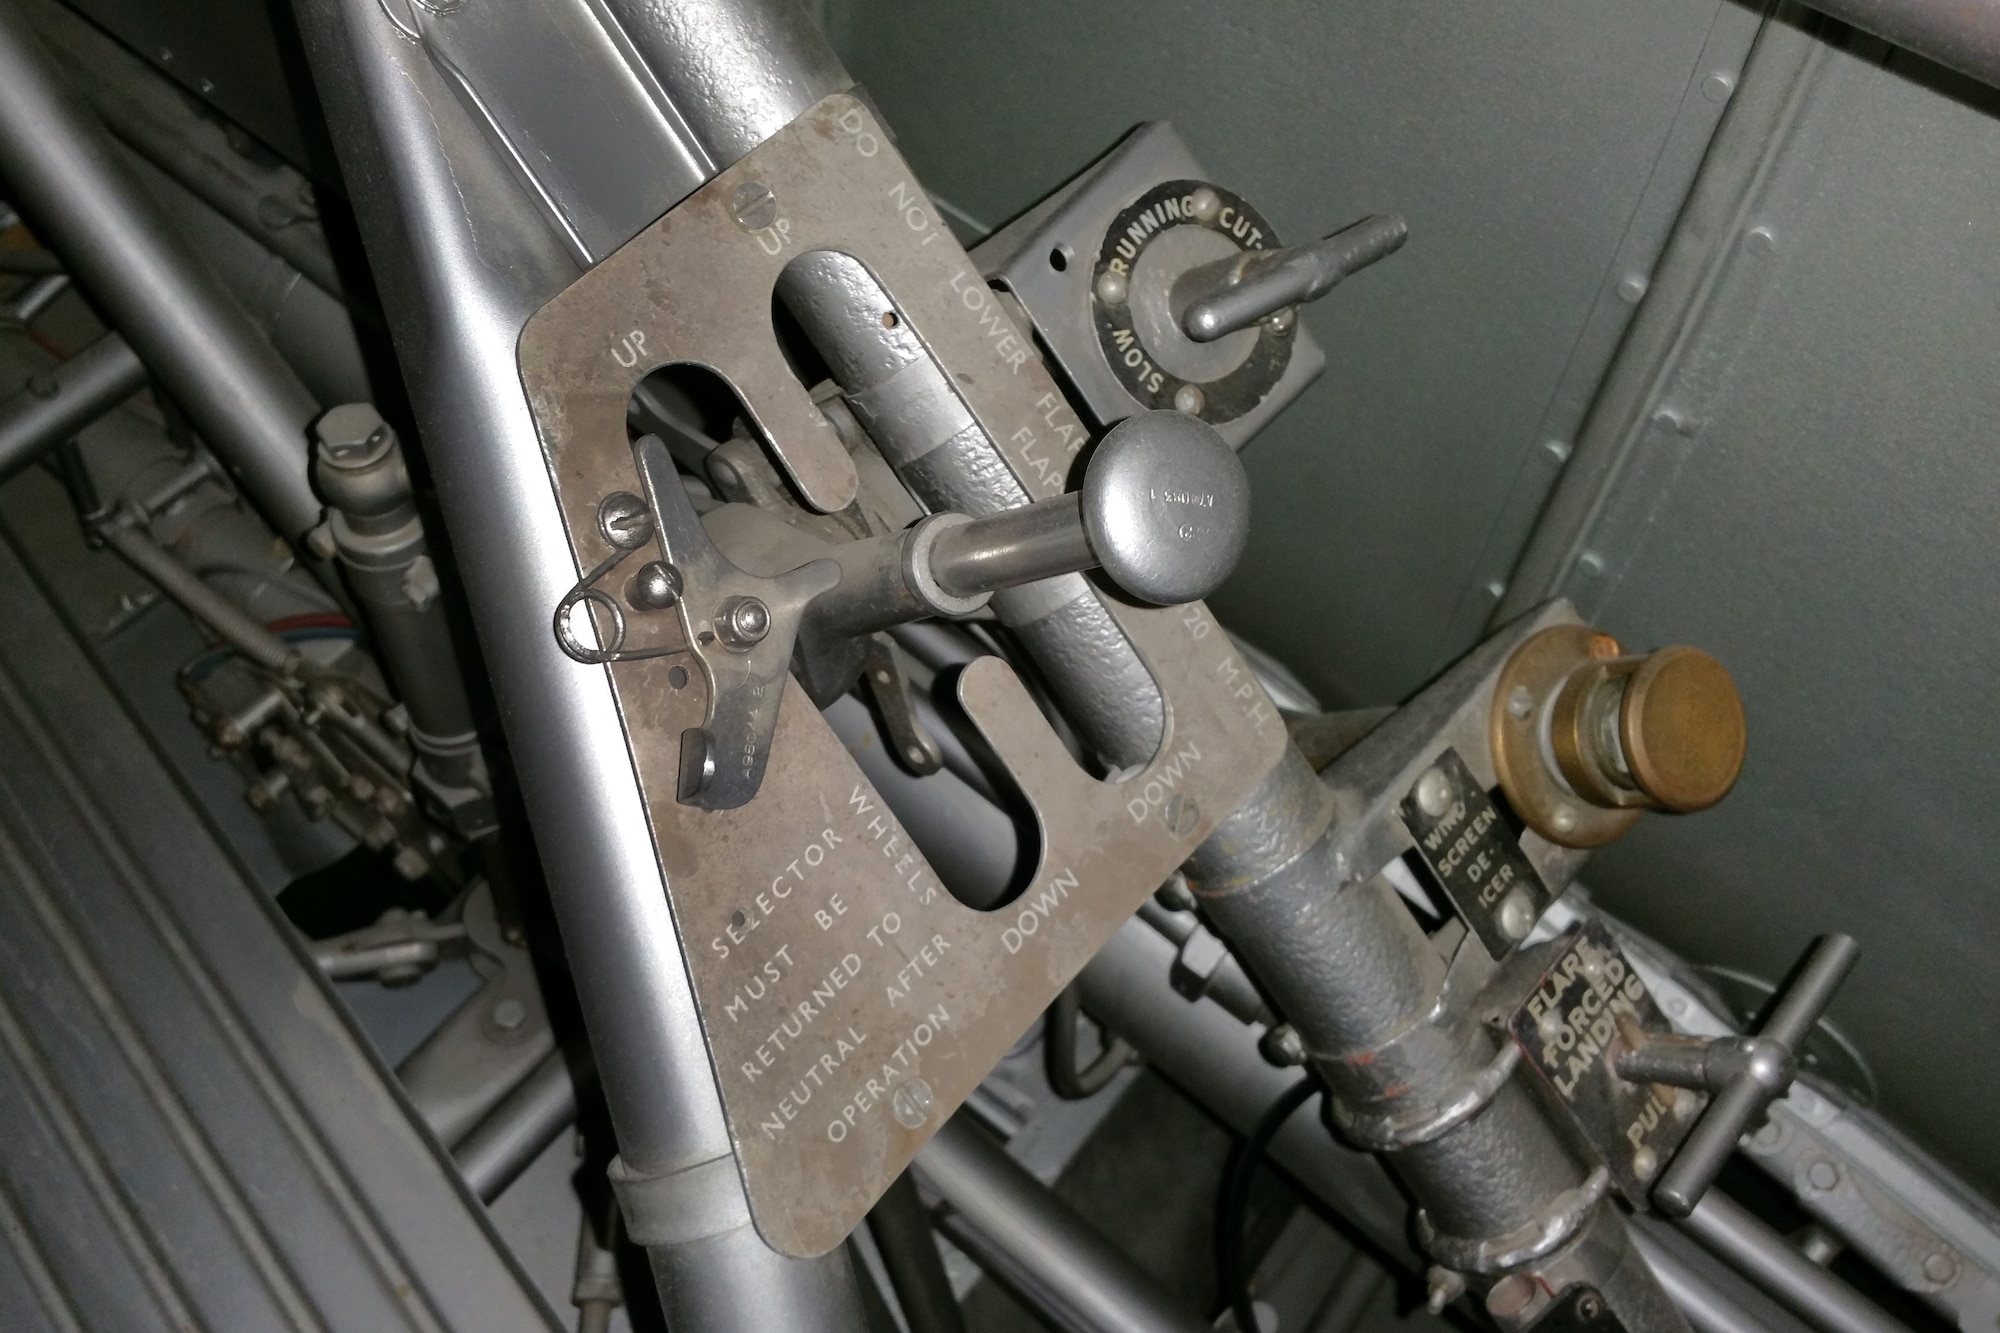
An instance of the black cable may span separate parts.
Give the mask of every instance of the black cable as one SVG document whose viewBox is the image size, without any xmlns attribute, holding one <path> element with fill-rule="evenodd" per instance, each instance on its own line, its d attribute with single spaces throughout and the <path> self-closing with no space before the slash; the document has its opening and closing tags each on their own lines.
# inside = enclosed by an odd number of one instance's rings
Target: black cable
<svg viewBox="0 0 2000 1333">
<path fill-rule="evenodd" d="M 1065 1100 L 1081 1100 L 1101 1091 L 1132 1058 L 1134 1049 L 1120 1039 L 1109 1036 L 1102 1053 L 1081 1071 L 1077 1066 L 1077 1028 L 1080 1015 L 1080 993 L 1072 984 L 1059 993 L 1046 1012 L 1044 1032 L 1047 1077 L 1052 1091 Z"/>
<path fill-rule="evenodd" d="M 1218 1200 L 1217 1231 L 1218 1276 L 1240 1333 L 1260 1333 L 1249 1291 L 1249 1274 L 1244 1257 L 1244 1235 L 1251 1182 L 1269 1143 L 1282 1126 L 1299 1108 L 1324 1089 L 1317 1075 L 1310 1073 L 1280 1094 L 1258 1118 L 1225 1175 Z"/>
<path fill-rule="evenodd" d="M 908 1170 L 896 1179 L 868 1214 L 867 1223 L 911 1333 L 965 1333 L 963 1318 L 938 1251 L 933 1229 Z"/>
</svg>

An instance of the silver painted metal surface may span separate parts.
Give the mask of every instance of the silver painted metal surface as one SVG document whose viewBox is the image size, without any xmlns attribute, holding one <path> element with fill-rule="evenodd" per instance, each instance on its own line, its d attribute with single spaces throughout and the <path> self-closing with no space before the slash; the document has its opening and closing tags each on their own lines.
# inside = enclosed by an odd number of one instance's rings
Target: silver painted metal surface
<svg viewBox="0 0 2000 1333">
<path fill-rule="evenodd" d="M 1799 1079 L 1770 1109 L 1767 1123 L 1738 1144 L 1743 1153 L 1789 1191 L 1828 1229 L 1893 1280 L 1952 1319 L 1967 1333 L 1986 1330 L 2000 1315 L 2000 1213 L 1875 1115 L 1825 1084 Z M 1679 1031 L 1705 1037 L 1726 1037 L 1738 1030 L 1734 1021 L 1712 1008 L 1713 992 L 1687 983 L 1685 965 L 1663 955 L 1656 945 L 1621 926 L 1622 947 Z M 1552 906 L 1540 929 L 1562 930 L 1578 918 L 1578 903 L 1567 897 Z"/>
<path fill-rule="evenodd" d="M 1785 1237 L 1724 1195 L 1708 1194 L 1680 1224 L 1824 1333 L 1907 1333 L 1906 1327 L 1807 1257 Z"/>
<path fill-rule="evenodd" d="M 1197 1311 L 1178 1307 L 1152 1278 L 1074 1212 L 964 1114 L 945 1124 L 912 1164 L 921 1183 L 943 1200 L 938 1228 L 1044 1318 L 1066 1333 L 1200 1333 L 1210 1327 Z"/>
<path fill-rule="evenodd" d="M 1142 412 L 1119 423 L 1094 447 L 1080 494 L 1052 498 L 977 519 L 941 534 L 932 568 L 942 586 L 962 594 L 989 591 L 1099 567 L 1120 590 L 1154 605 L 1177 605 L 1202 599 L 1226 578 L 1240 554 L 1249 529 L 1249 486 L 1240 463 L 1212 427 L 1177 412 Z"/>
<path fill-rule="evenodd" d="M 451 1150 L 467 1185 L 483 1202 L 492 1203 L 577 1118 L 577 1098 L 574 1082 L 561 1051 L 551 1052 Z"/>
<path fill-rule="evenodd" d="M 125 401 L 146 384 L 146 369 L 119 335 L 110 333 L 42 376 L 38 376 L 16 394 L 0 404 L 0 478 L 28 464 Z"/>
<path fill-rule="evenodd" d="M 0 170 L 17 204 L 54 240 L 69 269 L 189 414 L 209 443 L 284 538 L 296 540 L 319 519 L 320 506 L 307 480 L 305 429 L 317 407 L 298 379 L 138 185 L 96 116 L 64 81 L 24 13 L 11 6 L 0 13 Z"/>
<path fill-rule="evenodd" d="M 7 544 L 0 544 L 0 878 L 0 1172 L 8 1241 L 0 1261 L 0 1305 L 8 1329 L 364 1328 L 422 1333 L 555 1330 L 555 1321 L 415 1118 L 266 893 L 248 882 Z"/>
<path fill-rule="evenodd" d="M 628 59 L 629 43 L 589 0 L 554 0 L 529 6 L 457 5 L 394 0 L 383 11 L 419 41 L 580 264 L 594 264 L 711 175 L 713 164 L 690 138 L 682 118 L 636 61 Z"/>
<path fill-rule="evenodd" d="M 1259 1034 L 1211 1002 L 1188 1002 L 1165 982 L 1173 945 L 1136 919 L 1121 929 L 1079 977 L 1087 1012 L 1133 1043 L 1149 1063 L 1239 1131 L 1247 1131 L 1261 1110 L 1297 1076 L 1269 1064 L 1258 1053 Z M 1405 1199 L 1379 1160 L 1330 1139 L 1312 1108 L 1303 1108 L 1279 1131 L 1270 1150 L 1273 1159 L 1409 1271 L 1421 1272 L 1424 1262 L 1410 1246 Z M 1800 1333 L 1807 1327 L 1689 1240 L 1646 1218 L 1634 1223 L 1633 1241 L 1691 1324 L 1703 1333 Z"/>
<path fill-rule="evenodd" d="M 266 669 L 286 674 L 295 672 L 302 661 L 298 652 L 242 611 L 237 605 L 213 589 L 144 532 L 138 522 L 114 521 L 103 528 L 103 537 L 110 546 L 234 649 Z"/>
<path fill-rule="evenodd" d="M 547 631 L 547 613 L 577 576 L 515 364 L 516 341 L 526 317 L 575 277 L 575 265 L 457 103 L 446 82 L 370 0 L 307 0 L 298 7 L 300 25 L 405 367 L 411 393 L 546 870 L 623 1162 L 643 1177 L 669 1176 L 693 1165 L 734 1160 L 609 682 L 565 658 Z M 669 1322 L 705 1331 L 861 1325 L 845 1255 L 807 1263 L 780 1258 L 746 1223 L 650 1253 Z"/>
<path fill-rule="evenodd" d="M 471 838 L 494 830 L 495 817 L 461 664 L 446 616 L 441 583 L 432 558 L 399 441 L 371 404 L 357 403 L 335 406 L 316 423 L 316 483 L 330 507 L 325 534 L 345 567 L 352 594 L 366 609 L 374 647 L 409 718 L 409 739 L 416 755 L 411 778 L 436 816 L 462 836 Z"/>
</svg>

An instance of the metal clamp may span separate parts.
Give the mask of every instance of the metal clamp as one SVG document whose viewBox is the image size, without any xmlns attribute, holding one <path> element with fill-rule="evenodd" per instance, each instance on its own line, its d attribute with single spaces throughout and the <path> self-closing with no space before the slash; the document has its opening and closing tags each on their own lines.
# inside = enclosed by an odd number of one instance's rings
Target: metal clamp
<svg viewBox="0 0 2000 1333">
<path fill-rule="evenodd" d="M 1755 1037 L 1731 1037 L 1702 1042 L 1679 1038 L 1656 1038 L 1617 1057 L 1617 1075 L 1631 1082 L 1654 1083 L 1713 1092 L 1713 1099 L 1652 1193 L 1653 1204 L 1672 1217 L 1689 1217 L 1744 1133 L 1791 1084 L 1796 1072 L 1795 1054 L 1858 959 L 1859 946 L 1851 937 L 1835 934 L 1818 940 L 1792 982 L 1781 992 L 1769 1018 Z"/>
<path fill-rule="evenodd" d="M 1445 1100 L 1408 1111 L 1374 1115 L 1353 1113 L 1337 1099 L 1329 1099 L 1329 1112 L 1336 1127 L 1356 1146 L 1375 1153 L 1389 1153 L 1431 1142 L 1468 1120 L 1495 1097 L 1513 1073 L 1521 1057 L 1521 1048 L 1511 1040 L 1503 1042 L 1487 1066 L 1458 1085 Z"/>
<path fill-rule="evenodd" d="M 1473 1239 L 1438 1233 L 1424 1209 L 1416 1211 L 1416 1228 L 1420 1243 L 1442 1266 L 1460 1273 L 1492 1274 L 1513 1270 L 1552 1254 L 1579 1232 L 1609 1188 L 1609 1170 L 1599 1164 L 1580 1185 L 1554 1195 L 1537 1216 L 1516 1229 L 1496 1237 Z"/>
</svg>

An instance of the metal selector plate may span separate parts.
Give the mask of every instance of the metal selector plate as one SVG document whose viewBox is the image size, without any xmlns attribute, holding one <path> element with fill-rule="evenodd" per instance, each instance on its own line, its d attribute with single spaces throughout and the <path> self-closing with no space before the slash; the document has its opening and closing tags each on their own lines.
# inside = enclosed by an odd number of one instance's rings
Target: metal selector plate
<svg viewBox="0 0 2000 1333">
<path fill-rule="evenodd" d="M 708 682 L 674 654 L 575 668 L 611 673 L 756 1226 L 779 1251 L 806 1257 L 837 1246 L 920 1147 L 1106 939 L 1279 759 L 1286 738 L 1279 716 L 1204 606 L 1144 609 L 1117 604 L 1110 609 L 1160 686 L 1168 721 L 1163 747 L 1148 768 L 1114 785 L 1076 767 L 1018 679 L 996 658 L 973 663 L 961 676 L 961 700 L 1018 780 L 1040 821 L 1042 857 L 1023 895 L 994 913 L 976 912 L 953 899 L 795 681 L 786 680 L 768 769 L 754 799 L 734 810 L 701 810 L 675 800 L 681 731 L 702 724 Z M 944 368 L 1031 496 L 1060 494 L 1084 435 L 1065 401 L 863 105 L 844 94 L 828 98 L 593 269 L 530 320 L 519 345 L 520 368 L 580 572 L 611 553 L 595 517 L 606 494 L 640 490 L 624 421 L 631 390 L 658 365 L 705 364 L 731 382 L 808 500 L 832 509 L 852 495 L 852 466 L 786 363 L 770 326 L 772 291 L 785 264 L 814 249 L 843 251 L 866 264 Z M 777 207 L 740 221 L 730 203 L 751 182 L 764 186 Z M 666 623 L 647 632 L 666 641 L 683 631 Z"/>
</svg>

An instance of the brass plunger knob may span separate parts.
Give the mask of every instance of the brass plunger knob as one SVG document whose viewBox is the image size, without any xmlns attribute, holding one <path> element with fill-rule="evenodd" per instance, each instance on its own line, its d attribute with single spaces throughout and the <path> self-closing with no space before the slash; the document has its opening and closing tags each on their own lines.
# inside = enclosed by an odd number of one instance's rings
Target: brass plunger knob
<svg viewBox="0 0 2000 1333">
<path fill-rule="evenodd" d="M 1620 711 L 1620 737 L 1629 771 L 1639 787 L 1667 810 L 1696 812 L 1716 804 L 1732 789 L 1740 773 L 1746 752 L 1747 732 L 1742 700 L 1727 670 L 1708 653 L 1689 647 L 1667 647 L 1647 657 L 1626 683 Z"/>
<path fill-rule="evenodd" d="M 1550 744 L 1562 775 L 1579 797 L 1609 808 L 1653 807 L 1686 813 L 1711 807 L 1732 789 L 1743 763 L 1747 733 L 1741 700 L 1726 669 L 1710 655 L 1692 647 L 1667 647 L 1648 655 L 1601 658 L 1573 672 L 1557 694 L 1550 716 Z"/>
<path fill-rule="evenodd" d="M 1647 655 L 1626 655 L 1615 639 L 1582 625 L 1556 625 L 1527 640 L 1504 667 L 1497 683 L 1491 727 L 1496 771 L 1512 805 L 1526 823 L 1551 841 L 1574 847 L 1600 846 L 1627 831 L 1645 808 L 1687 812 L 1707 809 L 1731 791 L 1741 771 L 1748 736 L 1741 699 L 1727 670 L 1709 654 L 1690 647 L 1668 647 Z"/>
</svg>

